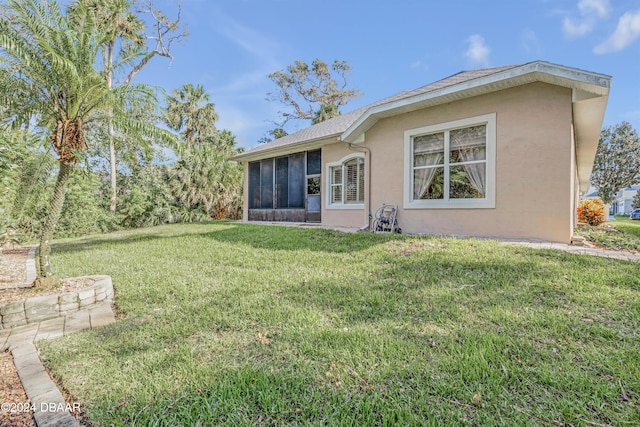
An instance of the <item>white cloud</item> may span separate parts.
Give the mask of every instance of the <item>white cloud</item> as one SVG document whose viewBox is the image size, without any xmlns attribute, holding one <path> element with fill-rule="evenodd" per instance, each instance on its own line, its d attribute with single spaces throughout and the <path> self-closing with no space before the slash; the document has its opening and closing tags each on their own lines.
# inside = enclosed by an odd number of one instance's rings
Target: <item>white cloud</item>
<svg viewBox="0 0 640 427">
<path fill-rule="evenodd" d="M 532 29 L 526 29 L 523 34 L 523 49 L 528 53 L 532 53 L 538 55 L 542 53 L 542 49 L 540 43 L 536 34 Z"/>
<path fill-rule="evenodd" d="M 578 8 L 579 18 L 565 17 L 563 21 L 563 30 L 566 35 L 573 38 L 584 36 L 593 30 L 597 21 L 606 18 L 609 14 L 611 8 L 610 5 L 609 0 L 580 0 L 577 5 Z"/>
<path fill-rule="evenodd" d="M 620 51 L 627 47 L 640 37 L 640 10 L 633 12 L 627 12 L 620 18 L 617 26 L 613 34 L 607 39 L 594 48 L 594 53 L 601 54 Z"/>
<path fill-rule="evenodd" d="M 469 47 L 465 53 L 465 55 L 471 62 L 475 64 L 486 65 L 489 63 L 489 57 L 491 50 L 485 43 L 485 41 L 483 37 L 477 34 L 470 36 L 467 40 Z"/>
<path fill-rule="evenodd" d="M 429 65 L 426 63 L 420 60 L 417 60 L 411 64 L 411 68 L 423 70 L 421 71 L 428 71 L 429 69 Z"/>
<path fill-rule="evenodd" d="M 570 18 L 565 18 L 563 21 L 563 30 L 566 35 L 570 37 L 581 37 L 589 33 L 593 28 L 593 24 L 586 22 L 576 22 Z"/>
<path fill-rule="evenodd" d="M 578 4 L 578 8 L 580 12 L 583 16 L 595 15 L 600 18 L 605 18 L 608 16 L 610 9 L 610 5 L 608 0 L 581 0 Z"/>
</svg>

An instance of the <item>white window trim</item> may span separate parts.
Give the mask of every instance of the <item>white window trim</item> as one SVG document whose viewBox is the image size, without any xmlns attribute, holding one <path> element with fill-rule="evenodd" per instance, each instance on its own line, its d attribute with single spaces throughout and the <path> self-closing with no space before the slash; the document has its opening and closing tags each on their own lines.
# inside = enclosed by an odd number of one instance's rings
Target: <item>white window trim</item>
<svg viewBox="0 0 640 427">
<path fill-rule="evenodd" d="M 329 210 L 360 210 L 364 209 L 364 203 L 331 203 L 331 191 L 332 187 L 331 182 L 331 167 L 342 166 L 349 161 L 356 158 L 361 158 L 365 160 L 364 154 L 354 153 L 355 154 L 350 154 L 335 162 L 327 163 L 326 166 L 326 187 L 325 208 Z M 346 186 L 344 184 L 345 174 L 343 169 L 342 199 L 344 202 L 344 191 Z M 366 191 L 364 196 L 366 197 Z M 365 172 L 366 174 L 366 167 Z"/>
<path fill-rule="evenodd" d="M 455 209 L 462 208 L 466 209 L 479 208 L 495 208 L 496 166 L 496 113 L 489 114 L 408 130 L 404 131 L 404 209 Z M 425 134 L 435 133 L 478 125 L 486 124 L 486 197 L 481 199 L 422 200 L 413 200 L 413 137 Z"/>
</svg>

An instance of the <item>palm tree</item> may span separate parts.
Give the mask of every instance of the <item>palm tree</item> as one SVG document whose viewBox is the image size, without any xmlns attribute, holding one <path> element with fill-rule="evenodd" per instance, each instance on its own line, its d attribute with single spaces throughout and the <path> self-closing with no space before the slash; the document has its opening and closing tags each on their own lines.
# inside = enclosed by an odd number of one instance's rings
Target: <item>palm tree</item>
<svg viewBox="0 0 640 427">
<path fill-rule="evenodd" d="M 195 145 L 200 144 L 204 139 L 212 137 L 216 131 L 215 122 L 218 118 L 214 104 L 209 102 L 209 96 L 201 85 L 193 86 L 192 84 L 186 83 L 181 89 L 177 89 L 172 92 L 172 96 L 167 97 L 167 109 L 165 115 L 165 122 L 172 129 L 180 132 L 186 143 L 188 149 Z"/>
<path fill-rule="evenodd" d="M 127 62 L 129 54 L 144 47 L 145 41 L 143 32 L 145 27 L 144 22 L 134 13 L 129 10 L 130 4 L 128 0 L 79 0 L 71 4 L 69 12 L 72 17 L 78 9 L 87 9 L 92 12 L 98 29 L 104 34 L 105 39 L 101 49 L 105 80 L 109 89 L 113 87 L 114 57 L 116 53 L 116 42 L 120 40 L 122 47 L 121 53 L 125 57 L 119 59 Z M 117 187 L 116 176 L 117 162 L 115 138 L 115 132 L 112 119 L 107 121 L 108 133 L 110 177 L 111 193 L 110 210 L 115 213 L 116 205 Z"/>
<path fill-rule="evenodd" d="M 164 132 L 146 123 L 140 122 L 126 114 L 129 106 L 153 102 L 153 93 L 148 87 L 141 85 L 123 86 L 110 90 L 103 75 L 93 68 L 100 49 L 109 38 L 98 30 L 94 15 L 86 8 L 78 7 L 72 20 L 62 14 L 57 4 L 32 0 L 10 0 L 8 7 L 8 18 L 0 22 L 0 51 L 3 61 L 3 67 L 0 71 L 0 95 L 3 101 L 17 117 L 28 117 L 33 113 L 37 119 L 39 128 L 48 133 L 50 142 L 58 161 L 58 173 L 48 212 L 41 231 L 39 254 L 39 276 L 43 277 L 51 275 L 49 258 L 50 242 L 61 215 L 71 169 L 88 146 L 85 129 L 95 122 L 104 123 L 111 113 L 115 128 L 130 128 L 160 136 Z"/>
<path fill-rule="evenodd" d="M 202 208 L 213 219 L 237 218 L 241 208 L 242 192 L 242 168 L 238 163 L 227 160 L 238 152 L 235 146 L 235 137 L 227 130 L 218 132 L 215 136 L 193 147 L 175 164 L 170 173 L 170 182 L 173 193 L 180 202 L 189 209 Z"/>
</svg>

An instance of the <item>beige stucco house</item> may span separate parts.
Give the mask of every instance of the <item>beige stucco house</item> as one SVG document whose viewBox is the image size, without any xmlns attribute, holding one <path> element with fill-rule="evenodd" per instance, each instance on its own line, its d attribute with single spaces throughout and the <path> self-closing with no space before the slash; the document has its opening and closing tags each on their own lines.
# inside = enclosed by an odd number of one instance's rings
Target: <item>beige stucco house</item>
<svg viewBox="0 0 640 427">
<path fill-rule="evenodd" d="M 610 87 L 611 76 L 539 61 L 524 64 L 462 72 L 415 90 L 403 92 L 276 140 L 256 147 L 233 158 L 244 164 L 244 221 L 312 221 L 332 226 L 365 227 L 370 224 L 370 216 L 383 203 L 398 205 L 398 222 L 404 233 L 414 233 L 536 239 L 569 243 L 576 221 L 576 206 L 580 194 L 587 191 Z"/>
</svg>

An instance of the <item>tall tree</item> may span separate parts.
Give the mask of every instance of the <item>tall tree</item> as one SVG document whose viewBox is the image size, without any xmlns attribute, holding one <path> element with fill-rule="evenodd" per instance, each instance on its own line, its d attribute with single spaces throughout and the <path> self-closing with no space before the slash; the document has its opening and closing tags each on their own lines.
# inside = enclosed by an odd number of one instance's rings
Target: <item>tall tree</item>
<svg viewBox="0 0 640 427">
<path fill-rule="evenodd" d="M 55 2 L 42 2 L 34 0 L 9 0 L 7 19 L 0 21 L 0 53 L 4 62 L 0 72 L 0 98 L 9 109 L 18 112 L 15 117 L 29 117 L 32 113 L 37 120 L 39 127 L 49 134 L 50 143 L 57 157 L 58 173 L 49 209 L 43 223 L 40 239 L 38 272 L 40 277 L 51 276 L 49 257 L 51 239 L 62 212 L 71 169 L 78 161 L 89 143 L 84 130 L 93 123 L 105 123 L 110 116 L 116 129 L 135 128 L 158 136 L 167 135 L 162 130 L 136 120 L 127 114 L 128 105 L 144 103 L 152 106 L 153 92 L 145 85 L 130 85 L 109 89 L 105 79 L 94 67 L 98 52 L 107 40 L 107 36 L 99 31 L 94 16 L 88 8 L 78 8 L 73 20 L 63 15 Z"/>
<path fill-rule="evenodd" d="M 614 201 L 616 193 L 622 188 L 640 182 L 640 139 L 637 133 L 628 122 L 623 122 L 612 127 L 608 127 L 602 130 L 595 159 L 591 180 L 591 184 L 597 188 L 599 196 L 608 205 Z"/>
<path fill-rule="evenodd" d="M 276 139 L 278 139 L 288 135 L 288 134 L 283 128 L 279 127 L 268 131 L 266 135 L 262 137 L 258 140 L 258 143 L 262 144 L 270 142 Z"/>
<path fill-rule="evenodd" d="M 291 110 L 279 112 L 283 121 L 278 126 L 283 127 L 289 120 L 296 119 L 309 120 L 315 124 L 339 115 L 341 107 L 362 94 L 358 89 L 347 89 L 350 66 L 346 61 L 335 60 L 331 66 L 316 58 L 310 65 L 303 61 L 298 60 L 284 69 L 270 74 L 267 76 L 279 87 L 276 93 L 268 93 L 268 99 L 280 101 Z"/>
<path fill-rule="evenodd" d="M 154 8 L 153 0 L 136 1 L 137 13 L 131 10 L 131 4 L 129 0 L 78 0 L 71 5 L 70 9 L 72 16 L 74 10 L 79 7 L 90 10 L 93 14 L 97 27 L 105 36 L 105 40 L 101 48 L 105 79 L 109 88 L 114 87 L 114 70 L 122 71 L 126 76 L 122 84 L 129 84 L 138 72 L 155 56 L 159 56 L 173 59 L 170 50 L 172 44 L 187 35 L 186 30 L 180 31 L 179 25 L 180 17 L 180 9 L 178 5 L 178 16 L 177 20 L 172 20 L 160 11 Z M 117 202 L 117 187 L 116 172 L 118 163 L 115 132 L 112 121 L 109 119 L 107 136 L 109 147 L 109 158 L 111 191 L 110 210 L 115 213 Z M 148 27 L 143 18 L 144 14 L 150 18 Z"/>
<path fill-rule="evenodd" d="M 235 139 L 229 131 L 224 130 L 217 132 L 215 136 L 187 151 L 183 157 L 174 165 L 170 175 L 172 189 L 180 203 L 189 209 L 201 208 L 213 219 L 237 218 L 241 209 L 242 191 L 242 169 L 240 165 L 227 159 L 238 153 L 235 144 Z"/>
<path fill-rule="evenodd" d="M 179 132 L 185 141 L 187 149 L 199 144 L 205 139 L 215 136 L 216 132 L 215 122 L 218 118 L 218 114 L 215 111 L 215 105 L 209 101 L 209 96 L 205 91 L 202 85 L 194 86 L 188 83 L 181 88 L 173 91 L 171 96 L 167 97 L 167 107 L 165 117 L 166 124 L 172 129 Z"/>
</svg>

